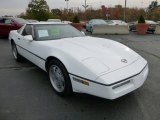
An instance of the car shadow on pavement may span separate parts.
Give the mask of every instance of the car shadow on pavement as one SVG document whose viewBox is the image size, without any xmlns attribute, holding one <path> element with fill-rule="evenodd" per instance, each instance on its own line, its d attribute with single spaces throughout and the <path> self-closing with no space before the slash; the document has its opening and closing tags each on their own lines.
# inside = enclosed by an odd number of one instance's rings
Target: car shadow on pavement
<svg viewBox="0 0 160 120">
<path fill-rule="evenodd" d="M 0 36 L 0 40 L 8 40 L 8 37 L 6 37 Z"/>
</svg>

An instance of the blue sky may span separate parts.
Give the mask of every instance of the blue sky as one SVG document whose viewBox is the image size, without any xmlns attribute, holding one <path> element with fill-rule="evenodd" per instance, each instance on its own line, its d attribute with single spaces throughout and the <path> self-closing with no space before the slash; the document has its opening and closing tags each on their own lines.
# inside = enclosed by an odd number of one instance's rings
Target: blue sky
<svg viewBox="0 0 160 120">
<path fill-rule="evenodd" d="M 3 15 L 16 15 L 22 13 L 20 12 L 24 12 L 27 7 L 28 3 L 31 0 L 0 0 L 0 16 Z M 87 0 L 88 5 L 93 6 L 91 7 L 97 8 L 101 6 L 102 4 L 108 6 L 113 6 L 119 4 L 124 5 L 124 1 L 126 0 Z M 144 8 L 148 6 L 152 0 L 127 0 L 127 6 L 130 7 L 142 7 Z M 53 8 L 58 8 L 62 9 L 66 7 L 66 3 L 65 0 L 46 0 L 51 10 Z M 85 0 L 69 0 L 69 7 L 72 8 L 81 7 L 83 10 L 82 5 L 82 3 L 83 5 Z M 158 0 L 159 1 L 160 3 L 160 0 Z"/>
</svg>

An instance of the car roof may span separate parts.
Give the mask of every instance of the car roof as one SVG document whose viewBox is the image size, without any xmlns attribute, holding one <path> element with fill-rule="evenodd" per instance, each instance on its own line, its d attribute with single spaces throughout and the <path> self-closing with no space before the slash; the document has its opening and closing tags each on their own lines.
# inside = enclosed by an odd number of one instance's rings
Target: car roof
<svg viewBox="0 0 160 120">
<path fill-rule="evenodd" d="M 157 24 L 157 23 L 151 20 L 146 20 L 145 19 L 146 23 L 153 24 Z"/>
<path fill-rule="evenodd" d="M 8 19 L 6 18 L 13 19 L 14 19 L 14 17 L 0 17 L 1 18 Z"/>
<path fill-rule="evenodd" d="M 32 25 L 52 25 L 50 24 L 55 25 L 59 24 L 62 25 L 68 25 L 66 23 L 54 22 L 39 22 L 33 23 L 35 22 L 31 23 L 27 23 L 29 26 L 29 24 Z"/>
<path fill-rule="evenodd" d="M 60 19 L 47 19 L 50 20 L 62 20 Z"/>
<path fill-rule="evenodd" d="M 114 21 L 123 21 L 121 20 L 111 20 Z"/>
<path fill-rule="evenodd" d="M 90 19 L 93 20 L 104 20 L 102 19 Z"/>
</svg>

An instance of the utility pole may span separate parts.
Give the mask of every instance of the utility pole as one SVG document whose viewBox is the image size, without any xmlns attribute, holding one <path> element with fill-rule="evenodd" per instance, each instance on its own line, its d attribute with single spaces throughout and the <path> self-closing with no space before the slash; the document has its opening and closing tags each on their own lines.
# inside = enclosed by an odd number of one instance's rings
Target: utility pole
<svg viewBox="0 0 160 120">
<path fill-rule="evenodd" d="M 67 12 L 68 10 L 68 4 L 69 0 L 65 0 L 67 4 Z"/>
<path fill-rule="evenodd" d="M 85 5 L 81 5 L 85 8 L 85 12 L 86 14 L 86 10 L 89 5 L 87 5 L 87 1 L 85 0 Z"/>
<path fill-rule="evenodd" d="M 124 13 L 124 21 L 126 21 L 126 10 L 127 0 L 125 0 L 125 4 Z"/>
</svg>

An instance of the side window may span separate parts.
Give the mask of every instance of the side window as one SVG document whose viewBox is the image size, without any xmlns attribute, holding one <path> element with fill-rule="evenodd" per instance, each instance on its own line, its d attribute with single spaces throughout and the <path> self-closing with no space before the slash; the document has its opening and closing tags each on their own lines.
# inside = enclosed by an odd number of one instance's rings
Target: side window
<svg viewBox="0 0 160 120">
<path fill-rule="evenodd" d="M 12 20 L 10 19 L 4 19 L 4 24 L 12 24 Z"/>
<path fill-rule="evenodd" d="M 26 25 L 26 26 L 23 31 L 22 34 L 24 36 L 28 35 L 32 35 L 33 37 L 32 33 L 32 29 L 31 25 Z"/>
<path fill-rule="evenodd" d="M 0 18 L 0 24 L 4 24 L 4 19 L 2 18 Z"/>
</svg>

